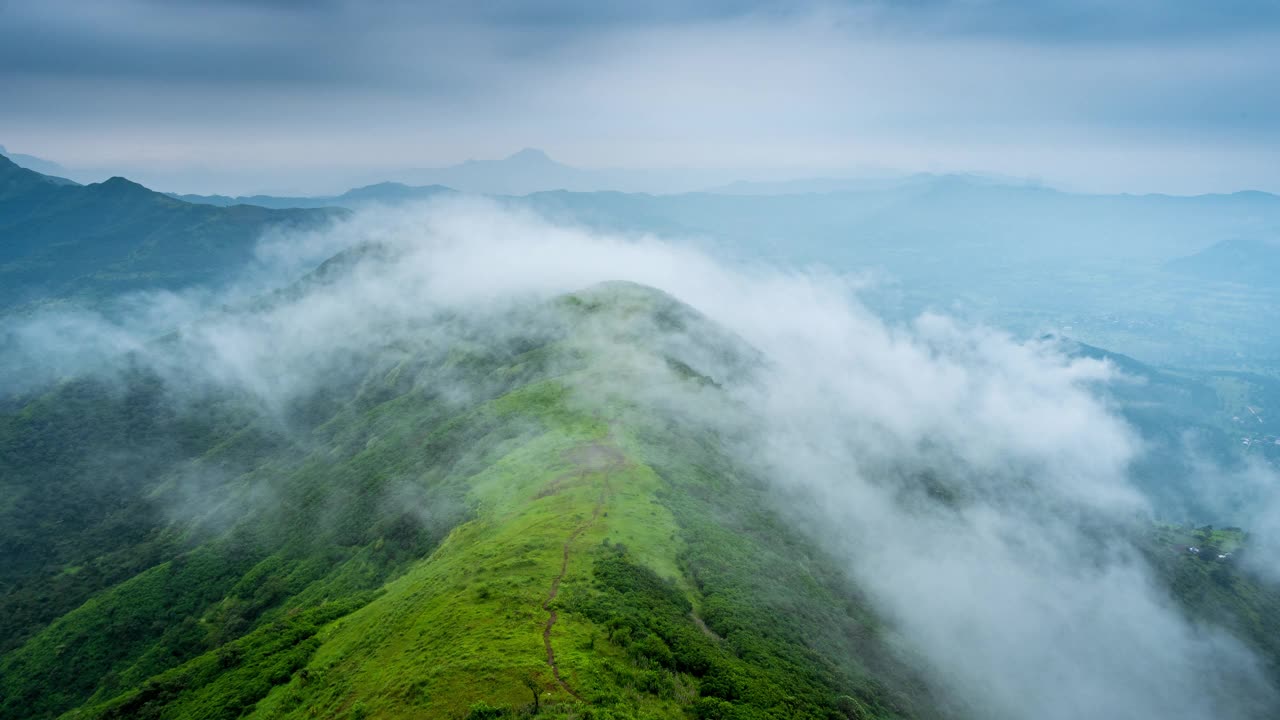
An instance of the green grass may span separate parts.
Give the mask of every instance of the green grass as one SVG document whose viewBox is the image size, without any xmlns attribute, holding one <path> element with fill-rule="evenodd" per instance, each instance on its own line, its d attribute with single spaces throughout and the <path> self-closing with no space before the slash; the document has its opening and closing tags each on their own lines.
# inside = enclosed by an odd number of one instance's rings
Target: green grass
<svg viewBox="0 0 1280 720">
<path fill-rule="evenodd" d="M 443 347 L 397 339 L 394 353 L 372 347 L 360 366 L 297 403 L 285 433 L 230 397 L 193 403 L 193 416 L 165 409 L 145 376 L 124 394 L 72 383 L 0 414 L 6 486 L 25 492 L 0 528 L 4 548 L 34 547 L 58 525 L 67 530 L 32 562 L 9 569 L 0 604 L 23 634 L 0 657 L 0 718 L 472 718 L 529 716 L 535 705 L 548 718 L 929 718 L 945 704 L 902 657 L 844 567 L 776 514 L 768 485 L 729 457 L 727 439 L 645 397 L 727 403 L 716 380 L 729 373 L 673 361 L 661 338 L 662 327 L 696 327 L 698 320 L 659 294 L 612 284 L 555 304 L 564 330 L 539 340 Z M 1190 608 L 1209 619 L 1226 607 L 1242 632 L 1272 633 L 1276 593 L 1167 551 L 1160 565 Z M 135 474 L 103 457 L 132 442 L 172 449 Z M 563 685 L 554 678 L 544 643 L 549 593 L 563 566 L 550 639 Z M 1196 541 L 1222 549 L 1246 540 L 1238 531 L 1215 528 Z M 749 372 L 755 358 L 725 349 L 732 372 Z M 627 351 L 593 355 L 591 339 L 603 335 Z M 33 609 L 64 587 L 76 593 L 51 610 Z M 119 496 L 108 509 L 90 490 L 98 482 Z M 1169 526 L 1152 547 L 1199 531 Z M 641 383 L 652 395 L 629 392 Z"/>
<path fill-rule="evenodd" d="M 646 467 L 624 460 L 606 472 L 595 453 L 620 452 L 611 442 L 609 424 L 589 415 L 568 410 L 564 402 L 565 388 L 556 382 L 533 385 L 494 401 L 492 411 L 498 416 L 540 417 L 544 430 L 516 445 L 469 481 L 476 517 L 455 529 L 436 551 L 387 587 L 385 595 L 333 627 L 311 663 L 305 689 L 299 680 L 273 693 L 258 709 L 259 716 L 340 716 L 358 700 L 373 717 L 462 716 L 478 701 L 505 708 L 532 702 L 526 679 L 534 679 L 545 703 L 570 703 L 576 700 L 556 683 L 547 664 L 541 635 L 548 615 L 542 607 L 559 568 L 565 543 L 573 536 L 561 594 L 591 581 L 591 549 L 606 541 L 634 546 L 651 563 L 673 576 L 677 574 L 675 524 L 669 512 L 652 501 L 661 481 Z M 600 629 L 574 613 L 560 613 L 551 639 L 563 678 L 583 696 L 615 691 L 596 666 L 606 643 L 595 644 Z M 636 697 L 639 706 L 658 705 L 664 713 L 675 710 L 668 703 Z"/>
<path fill-rule="evenodd" d="M 1149 530 L 1140 542 L 1145 554 L 1173 595 L 1192 618 L 1225 628 L 1256 651 L 1274 677 L 1280 670 L 1280 590 L 1274 582 L 1260 576 L 1252 569 L 1250 555 L 1253 551 L 1247 533 L 1238 528 L 1189 527 L 1170 524 L 1160 524 Z M 1192 545 L 1200 550 L 1197 555 L 1186 550 Z M 1225 560 L 1217 556 L 1230 554 Z"/>
</svg>

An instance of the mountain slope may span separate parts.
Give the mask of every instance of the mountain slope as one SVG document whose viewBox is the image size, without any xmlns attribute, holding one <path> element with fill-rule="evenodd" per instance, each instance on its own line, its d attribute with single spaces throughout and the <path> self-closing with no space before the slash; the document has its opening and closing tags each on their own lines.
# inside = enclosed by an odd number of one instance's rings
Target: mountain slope
<svg viewBox="0 0 1280 720">
<path fill-rule="evenodd" d="M 0 610 L 9 642 L 0 663 L 0 717 L 418 717 L 489 717 L 536 702 L 553 718 L 591 709 L 601 717 L 668 717 L 688 711 L 700 717 L 929 717 L 938 712 L 927 688 L 894 654 L 873 614 L 836 564 L 766 511 L 764 486 L 730 462 L 715 435 L 638 403 L 621 388 L 640 386 L 719 397 L 715 385 L 752 370 L 752 352 L 659 292 L 611 284 L 512 317 L 512 327 L 540 328 L 505 337 L 476 332 L 464 318 L 440 317 L 434 333 L 402 335 L 345 363 L 315 391 L 288 403 L 283 419 L 263 416 L 249 399 L 219 392 L 169 403 L 173 382 L 140 369 L 123 389 L 75 382 L 5 409 L 3 424 L 4 557 L 29 557 L 0 577 Z M 686 327 L 716 346 L 713 355 L 680 354 L 665 332 Z M 444 325 L 468 342 L 432 341 Z M 627 353 L 601 352 L 600 336 Z M 62 541 L 42 545 L 54 527 Z M 78 444 L 57 440 L 86 432 Z"/>
<path fill-rule="evenodd" d="M 843 565 L 777 511 L 776 491 L 730 451 L 742 441 L 680 409 L 695 407 L 721 417 L 740 411 L 729 388 L 749 385 L 768 361 L 740 340 L 660 291 L 612 282 L 548 301 L 465 311 L 452 307 L 392 321 L 366 316 L 374 341 L 305 355 L 312 381 L 282 395 L 252 383 L 225 384 L 181 347 L 200 327 L 185 329 L 108 371 L 0 405 L 0 556 L 17 560 L 0 568 L 0 718 L 494 717 L 731 718 L 835 718 L 982 717 L 929 682 Z M 1280 648 L 1266 635 L 1280 617 L 1280 591 L 1244 566 L 1191 557 L 1169 545 L 1192 531 L 1100 525 L 1091 532 L 1131 534 L 1174 600 L 1206 623 L 1239 629 L 1276 677 Z M 244 327 L 323 292 L 367 262 L 396 263 L 395 253 L 369 245 L 350 251 L 250 310 L 207 319 Z M 934 511 L 948 513 L 965 503 L 964 478 L 920 478 Z M 267 366 L 295 372 L 285 360 Z"/>
<path fill-rule="evenodd" d="M 80 296 L 98 298 L 129 290 L 180 287 L 222 279 L 251 259 L 253 247 L 263 232 L 271 228 L 316 227 L 336 216 L 334 210 L 285 211 L 246 206 L 218 208 L 181 202 L 119 177 L 85 187 L 69 184 L 17 166 L 6 158 L 0 159 L 0 310 L 40 300 Z"/>
<path fill-rule="evenodd" d="M 64 177 L 69 174 L 66 168 L 54 162 L 30 155 L 10 152 L 2 145 L 0 145 L 0 156 L 6 157 L 13 162 L 18 165 L 49 177 L 63 184 L 78 184 Z"/>
<path fill-rule="evenodd" d="M 1280 240 L 1255 237 L 1241 237 L 1222 241 L 1193 255 L 1173 260 L 1166 264 L 1166 268 L 1174 272 L 1210 281 L 1231 282 L 1262 287 L 1272 287 L 1280 273 Z"/>
<path fill-rule="evenodd" d="M 327 207 L 331 206 L 348 207 L 370 202 L 393 203 L 425 198 L 454 189 L 465 192 L 493 194 L 519 194 L 560 188 L 579 189 L 595 189 L 609 186 L 609 180 L 601 176 L 601 171 L 582 170 L 556 162 L 539 150 L 526 149 L 499 160 L 471 160 L 451 167 L 410 169 L 392 173 L 398 182 L 378 182 L 332 196 L 294 197 L 263 195 L 231 197 L 220 195 L 173 195 L 185 201 L 223 206 L 247 204 L 276 208 Z"/>
<path fill-rule="evenodd" d="M 594 177 L 595 173 L 565 165 L 553 160 L 541 150 L 526 148 L 508 157 L 498 160 L 472 160 L 450 167 L 401 171 L 399 175 L 415 184 L 434 184 L 445 185 L 465 191 L 493 194 L 523 194 L 536 191 L 561 188 L 570 189 L 595 189 L 602 186 L 601 181 Z"/>
<path fill-rule="evenodd" d="M 424 200 L 454 191 L 442 185 L 413 186 L 392 182 L 383 182 L 367 186 L 355 188 L 336 196 L 288 197 L 261 195 L 232 197 L 219 195 L 206 196 L 189 194 L 183 195 L 170 194 L 170 196 L 186 202 L 224 207 L 239 205 L 250 205 L 274 209 L 335 207 L 356 208 L 370 204 L 394 204 Z"/>
</svg>

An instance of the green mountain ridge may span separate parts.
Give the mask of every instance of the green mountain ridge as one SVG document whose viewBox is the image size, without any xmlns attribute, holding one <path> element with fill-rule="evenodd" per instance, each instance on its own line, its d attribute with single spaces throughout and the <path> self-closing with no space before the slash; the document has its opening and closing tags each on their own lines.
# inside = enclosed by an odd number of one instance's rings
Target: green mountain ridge
<svg viewBox="0 0 1280 720">
<path fill-rule="evenodd" d="M 186 410 L 173 410 L 161 381 L 140 368 L 124 391 L 76 380 L 6 409 L 1 425 L 3 556 L 26 559 L 0 573 L 0 617 L 7 618 L 0 669 L 0 717 L 496 717 L 536 705 L 546 717 L 933 717 L 939 713 L 924 682 L 898 658 L 876 618 L 839 566 L 765 509 L 765 487 L 732 464 L 713 435 L 638 405 L 621 389 L 635 384 L 717 397 L 716 385 L 756 362 L 735 351 L 715 367 L 697 367 L 662 350 L 661 330 L 707 323 L 663 294 L 629 285 L 607 285 L 563 298 L 535 313 L 554 329 L 547 335 L 436 348 L 428 341 L 370 350 L 357 373 L 293 404 L 287 430 L 255 416 L 242 401 L 218 394 L 188 401 Z M 633 351 L 625 356 L 592 352 L 600 333 Z M 463 400 L 438 395 L 444 386 L 469 388 Z M 611 393 L 580 393 L 578 387 L 615 388 Z M 702 335 L 733 343 L 708 325 Z M 56 526 L 60 543 L 42 543 Z"/>
<path fill-rule="evenodd" d="M 812 531 L 781 515 L 776 491 L 743 456 L 735 423 L 711 427 L 698 417 L 735 417 L 739 390 L 768 370 L 769 358 L 687 306 L 655 289 L 617 281 L 538 301 L 361 316 L 356 340 L 309 346 L 297 359 L 268 354 L 277 341 L 264 317 L 277 311 L 309 328 L 304 302 L 344 303 L 342 281 L 395 267 L 397 245 L 368 242 L 337 254 L 298 282 L 235 307 L 223 307 L 87 374 L 23 395 L 0 396 L 0 718 L 486 718 L 527 716 L 617 718 L 982 718 L 981 700 L 958 700 L 895 631 L 891 614 Z M 321 223 L 342 213 L 282 213 L 246 206 L 197 208 L 121 178 L 75 188 L 0 163 L 0 212 L 29 213 L 28 237 L 69 229 L 83 234 L 47 254 L 67 252 L 70 281 L 33 290 L 54 298 L 103 296 L 136 287 L 189 286 L 241 267 L 255 232 L 279 222 Z M 1280 589 L 1254 570 L 1259 551 L 1245 530 L 1084 518 L 1087 538 L 1140 552 L 1169 603 L 1199 631 L 1225 630 L 1253 653 L 1271 686 L 1280 678 Z M 1267 432 L 1276 384 L 1261 374 L 1160 369 L 1092 345 L 1062 341 L 1066 353 L 1108 360 L 1136 381 L 1108 389 L 1110 400 L 1144 436 L 1174 447 L 1191 429 L 1234 445 L 1231 413 L 1257 412 L 1249 432 Z M 904 461 L 879 477 L 941 520 L 969 503 L 968 480 Z M 200 341 L 221 328 L 257 327 L 268 353 L 259 378 L 223 374 Z M 656 198 L 605 194 L 585 207 L 610 226 Z M 1148 494 L 1182 497 L 1177 465 L 1140 468 Z M 152 268 L 136 285 L 112 285 L 113 255 L 144 234 L 146 248 L 130 250 L 129 268 Z M 1204 667 L 1223 698 L 1257 688 Z M 200 218 L 234 237 L 224 244 L 187 225 Z M 552 193 L 503 203 L 579 202 L 577 195 Z M 1270 717 L 1269 695 L 1242 717 Z M 165 262 L 190 265 L 191 274 L 164 276 Z M 670 216 L 639 217 L 639 229 Z"/>
<path fill-rule="evenodd" d="M 921 718 L 977 716 L 926 680 L 843 566 L 773 511 L 769 487 L 726 453 L 732 440 L 645 399 L 679 396 L 731 414 L 734 402 L 721 388 L 749 380 L 765 361 L 746 344 L 663 293 L 627 283 L 611 283 L 504 313 L 513 331 L 493 333 L 494 319 L 444 313 L 366 348 L 273 416 L 233 388 L 174 385 L 173 377 L 136 362 L 112 378 L 69 380 L 34 397 L 6 400 L 0 423 L 0 557 L 16 559 L 0 569 L 0 718 L 489 718 L 521 716 L 619 718 Z M 1242 568 L 1169 550 L 1181 530 L 1132 531 L 1193 613 L 1242 633 L 1274 669 L 1280 594 Z M 346 253 L 250 314 L 303 297 L 371 259 L 394 262 L 370 246 Z M 934 493 L 948 503 L 944 477 Z"/>
</svg>

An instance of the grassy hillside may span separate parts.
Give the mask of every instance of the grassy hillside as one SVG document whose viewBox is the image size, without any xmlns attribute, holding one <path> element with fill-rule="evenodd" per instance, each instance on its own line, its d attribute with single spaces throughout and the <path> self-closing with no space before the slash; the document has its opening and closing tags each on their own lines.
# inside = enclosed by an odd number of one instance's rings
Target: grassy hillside
<svg viewBox="0 0 1280 720">
<path fill-rule="evenodd" d="M 1148 559 L 1170 585 L 1175 595 L 1192 616 L 1202 621 L 1228 627 L 1263 658 L 1273 678 L 1280 674 L 1280 594 L 1272 584 L 1261 582 L 1249 569 L 1254 549 L 1249 542 L 1248 533 L 1239 528 L 1194 527 L 1163 524 L 1150 529 L 1142 546 Z"/>
<path fill-rule="evenodd" d="M 114 372 L 69 381 L 0 406 L 0 636 L 0 718 L 491 718 L 524 716 L 618 718 L 921 718 L 966 716 L 918 673 L 841 564 L 775 513 L 770 488 L 726 453 L 735 443 L 678 411 L 681 402 L 733 413 L 730 386 L 750 379 L 766 362 L 753 349 L 663 293 L 628 284 L 608 284 L 480 320 L 448 311 L 394 330 L 321 373 L 312 389 L 271 404 L 231 386 L 202 383 L 194 366 L 178 376 L 126 358 Z M 1232 629 L 1276 669 L 1280 590 L 1214 552 L 1249 553 L 1248 538 L 1238 531 L 1164 527 L 1136 532 L 1157 576 L 1190 616 Z M 309 278 L 244 312 L 264 312 L 312 293 L 381 251 L 371 245 L 336 258 Z M 1211 555 L 1188 553 L 1192 541 Z"/>
<path fill-rule="evenodd" d="M 274 227 L 315 227 L 342 212 L 338 210 L 273 210 L 245 205 L 223 208 L 187 203 L 152 191 L 119 177 L 85 187 L 66 183 L 22 168 L 0 155 L 0 291 L 0 310 L 48 299 L 78 297 L 97 299 L 128 290 L 180 287 L 224 279 L 251 259 L 253 248 L 264 231 Z"/>
<path fill-rule="evenodd" d="M 757 361 L 713 327 L 701 328 L 724 362 L 710 369 L 669 353 L 660 329 L 706 322 L 661 294 L 629 286 L 604 286 L 537 309 L 546 330 L 459 346 L 411 336 L 369 351 L 347 372 L 268 419 L 244 398 L 223 391 L 187 394 L 139 367 L 119 381 L 75 381 L 5 406 L 0 428 L 0 543 L 7 564 L 0 580 L 0 717 L 406 717 L 483 718 L 538 711 L 550 717 L 853 718 L 937 716 L 943 706 L 892 650 L 879 623 L 838 565 L 768 512 L 764 487 L 724 457 L 720 438 L 618 392 L 582 393 L 579 388 L 665 387 L 720 403 L 716 383 Z M 603 333 L 628 352 L 599 353 L 593 338 Z"/>
</svg>

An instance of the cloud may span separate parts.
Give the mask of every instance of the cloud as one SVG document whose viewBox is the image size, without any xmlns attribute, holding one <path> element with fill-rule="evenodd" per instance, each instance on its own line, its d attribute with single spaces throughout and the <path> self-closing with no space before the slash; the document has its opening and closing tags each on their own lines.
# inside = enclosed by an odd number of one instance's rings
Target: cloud
<svg viewBox="0 0 1280 720">
<path fill-rule="evenodd" d="M 1206 458 L 1193 448 L 1188 454 L 1194 466 L 1191 491 L 1196 497 L 1196 502 L 1221 517 L 1237 518 L 1236 523 L 1249 532 L 1248 550 L 1240 554 L 1239 561 L 1256 573 L 1274 583 L 1280 583 L 1280 566 L 1274 561 L 1280 554 L 1280 474 L 1275 467 L 1252 455 L 1233 467 L 1225 467 Z"/>
<path fill-rule="evenodd" d="M 1280 188 L 1274 169 L 1280 99 L 1271 81 L 1280 46 L 1280 18 L 1263 3 L 1088 4 L 1070 3 L 812 3 L 796 9 L 770 2 L 646 5 L 644 10 L 607 3 L 498 4 L 475 10 L 462 3 L 380 5 L 377 13 L 360 4 L 233 3 L 229 4 L 113 3 L 109 13 L 93 2 L 7 5 L 0 27 L 0 114 L 9 144 L 71 166 L 130 176 L 164 190 L 239 193 L 261 190 L 339 192 L 341 181 L 504 154 L 524 146 L 545 147 L 559 158 L 582 166 L 705 167 L 779 175 L 843 172 L 872 165 L 921 170 L 979 170 L 1040 177 L 1087 189 L 1189 191 Z"/>
<path fill-rule="evenodd" d="M 1051 342 L 1023 342 L 996 331 L 929 314 L 904 324 L 887 324 L 857 301 L 858 280 L 827 272 L 722 262 L 687 245 L 653 237 L 604 235 L 477 199 L 451 198 L 414 208 L 362 212 L 338 228 L 295 238 L 277 238 L 264 257 L 309 257 L 313 251 L 363 243 L 365 260 L 301 295 L 249 315 L 214 313 L 184 326 L 176 357 L 184 375 L 254 394 L 269 413 L 364 357 L 482 344 L 556 333 L 556 320 L 532 310 L 543 300 L 605 281 L 626 280 L 658 288 L 689 305 L 760 353 L 751 372 L 733 375 L 716 359 L 730 341 L 697 331 L 663 342 L 684 362 L 721 383 L 722 391 L 681 391 L 607 379 L 605 372 L 576 388 L 585 403 L 613 393 L 720 432 L 736 465 L 772 484 L 779 511 L 843 562 L 907 649 L 969 716 L 1000 719 L 1268 717 L 1278 700 L 1252 655 L 1230 634 L 1188 620 L 1121 529 L 1144 518 L 1148 504 L 1127 476 L 1141 441 L 1095 392 L 1117 372 L 1104 362 L 1067 357 Z M 91 344 L 62 342 L 57 326 L 23 337 L 32 356 L 87 355 L 133 349 L 160 364 L 172 362 L 174 348 L 149 344 L 133 325 L 78 316 L 68 322 Z M 585 336 L 602 358 L 644 364 L 633 338 L 656 340 L 659 330 L 642 316 L 635 326 L 619 323 Z M 158 311 L 140 314 L 139 326 L 157 332 Z"/>
</svg>

